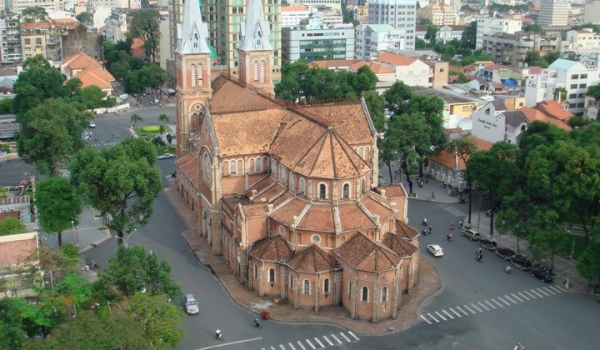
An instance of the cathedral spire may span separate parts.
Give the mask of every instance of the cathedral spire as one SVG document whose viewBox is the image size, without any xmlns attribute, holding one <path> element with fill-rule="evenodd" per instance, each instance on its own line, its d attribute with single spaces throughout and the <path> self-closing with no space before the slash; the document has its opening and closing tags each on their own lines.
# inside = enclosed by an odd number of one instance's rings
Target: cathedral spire
<svg viewBox="0 0 600 350">
<path fill-rule="evenodd" d="M 270 43 L 270 29 L 269 24 L 265 19 L 262 0 L 248 0 L 247 6 L 245 23 L 241 27 L 241 41 L 239 49 L 246 51 L 265 50 L 272 50 L 272 47 Z"/>
<path fill-rule="evenodd" d="M 200 11 L 199 0 L 185 0 L 184 9 L 184 19 L 179 34 L 177 52 L 181 54 L 200 53 L 211 53 L 207 43 L 208 33 L 208 29 L 207 24 L 202 22 L 202 17 Z"/>
</svg>

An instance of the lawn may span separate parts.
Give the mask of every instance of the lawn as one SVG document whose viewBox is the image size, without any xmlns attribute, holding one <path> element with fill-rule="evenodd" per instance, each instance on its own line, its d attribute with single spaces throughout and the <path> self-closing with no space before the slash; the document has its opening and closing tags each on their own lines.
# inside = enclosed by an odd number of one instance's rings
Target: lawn
<svg viewBox="0 0 600 350">
<path fill-rule="evenodd" d="M 159 133 L 160 127 L 159 125 L 154 125 L 150 126 L 135 128 L 135 132 L 139 137 L 140 138 L 144 140 L 150 140 L 154 135 Z M 170 127 L 165 125 L 164 127 L 165 133 L 169 133 L 173 131 Z"/>
</svg>

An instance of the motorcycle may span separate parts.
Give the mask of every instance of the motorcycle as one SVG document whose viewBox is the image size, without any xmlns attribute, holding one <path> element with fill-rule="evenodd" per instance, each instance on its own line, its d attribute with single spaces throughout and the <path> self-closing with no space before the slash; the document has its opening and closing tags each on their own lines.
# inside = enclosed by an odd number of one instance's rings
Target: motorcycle
<svg viewBox="0 0 600 350">
<path fill-rule="evenodd" d="M 262 327 L 259 321 L 257 320 L 259 319 L 255 319 L 253 322 L 253 325 L 258 328 L 261 329 Z"/>
<path fill-rule="evenodd" d="M 422 225 L 424 226 L 428 226 L 427 220 L 425 219 L 422 220 Z"/>
<path fill-rule="evenodd" d="M 218 329 L 215 333 L 215 335 L 217 339 L 222 341 L 223 340 L 223 336 L 221 332 Z"/>
<path fill-rule="evenodd" d="M 510 274 L 512 273 L 512 268 L 510 266 L 506 266 L 506 268 L 504 270 L 505 273 Z"/>
<path fill-rule="evenodd" d="M 453 240 L 453 236 L 452 235 L 448 235 L 446 236 L 448 241 L 452 241 Z"/>
<path fill-rule="evenodd" d="M 422 235 L 425 236 L 427 235 L 428 231 L 426 229 L 422 229 Z"/>
<path fill-rule="evenodd" d="M 482 254 L 477 254 L 476 257 L 476 261 L 481 262 L 482 262 Z"/>
<path fill-rule="evenodd" d="M 524 350 L 525 348 L 524 346 L 519 343 L 516 346 L 515 344 L 514 350 Z"/>
</svg>

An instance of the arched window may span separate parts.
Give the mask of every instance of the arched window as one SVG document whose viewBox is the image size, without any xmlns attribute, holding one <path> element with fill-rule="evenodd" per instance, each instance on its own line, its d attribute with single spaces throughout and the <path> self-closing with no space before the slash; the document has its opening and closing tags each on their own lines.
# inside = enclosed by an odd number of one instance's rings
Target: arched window
<svg viewBox="0 0 600 350">
<path fill-rule="evenodd" d="M 269 283 L 275 283 L 275 270 L 272 268 L 270 268 L 269 271 Z"/>
<path fill-rule="evenodd" d="M 198 78 L 198 84 L 199 86 L 203 86 L 203 65 L 198 65 L 198 70 L 197 74 Z"/>
<path fill-rule="evenodd" d="M 388 299 L 388 288 L 387 286 L 383 286 L 381 292 L 381 302 L 386 302 Z"/>
<path fill-rule="evenodd" d="M 359 147 L 358 149 L 358 153 L 360 157 L 364 159 L 364 149 L 363 147 Z"/>
<path fill-rule="evenodd" d="M 310 294 L 310 281 L 305 279 L 303 282 L 303 294 L 308 295 Z"/>
<path fill-rule="evenodd" d="M 364 194 L 366 190 L 366 181 L 367 180 L 363 179 L 361 181 L 361 194 Z"/>
<path fill-rule="evenodd" d="M 263 59 L 261 62 L 260 69 L 260 82 L 263 83 L 265 82 L 266 76 L 266 63 Z"/>
<path fill-rule="evenodd" d="M 262 172 L 262 161 L 263 161 L 261 157 L 257 157 L 255 161 L 255 172 Z"/>
<path fill-rule="evenodd" d="M 351 297 L 352 297 L 352 280 L 349 280 L 348 283 L 348 296 Z"/>
<path fill-rule="evenodd" d="M 254 278 L 257 278 L 258 276 L 258 267 L 255 263 L 254 268 Z"/>
<path fill-rule="evenodd" d="M 305 189 L 306 189 L 305 179 L 304 178 L 300 178 L 299 182 L 300 188 L 299 190 L 301 194 L 305 194 L 306 193 Z"/>
<path fill-rule="evenodd" d="M 191 86 L 194 87 L 196 86 L 196 66 L 195 64 L 191 64 L 190 68 L 191 78 Z"/>
<path fill-rule="evenodd" d="M 366 302 L 368 301 L 369 295 L 369 289 L 367 287 L 363 287 L 361 293 L 361 301 Z"/>
<path fill-rule="evenodd" d="M 280 235 L 285 235 L 285 228 L 282 224 L 281 226 L 279 226 L 278 230 Z"/>
<path fill-rule="evenodd" d="M 343 185 L 342 198 L 345 199 L 349 199 L 350 197 L 350 184 L 346 183 Z"/>
<path fill-rule="evenodd" d="M 294 287 L 294 276 L 292 275 L 290 275 L 290 288 L 293 289 Z"/>
<path fill-rule="evenodd" d="M 289 176 L 289 188 L 294 188 L 295 186 L 295 180 L 294 173 L 290 171 Z"/>
<path fill-rule="evenodd" d="M 319 199 L 321 199 L 323 200 L 327 198 L 327 188 L 325 184 L 320 184 L 319 187 Z"/>
<path fill-rule="evenodd" d="M 230 175 L 234 175 L 237 174 L 237 164 L 235 160 L 231 160 L 229 164 L 229 173 Z"/>
<path fill-rule="evenodd" d="M 253 66 L 254 71 L 253 78 L 254 78 L 254 82 L 258 82 L 259 80 L 259 65 L 258 61 L 254 61 L 254 68 Z"/>
<path fill-rule="evenodd" d="M 330 291 L 330 280 L 327 278 L 326 278 L 323 283 L 323 290 L 324 294 L 328 294 Z"/>
</svg>

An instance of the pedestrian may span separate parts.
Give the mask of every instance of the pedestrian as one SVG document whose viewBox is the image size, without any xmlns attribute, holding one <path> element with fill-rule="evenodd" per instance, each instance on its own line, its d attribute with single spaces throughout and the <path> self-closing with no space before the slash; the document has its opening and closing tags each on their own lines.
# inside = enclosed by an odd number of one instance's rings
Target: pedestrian
<svg viewBox="0 0 600 350">
<path fill-rule="evenodd" d="M 452 221 L 450 224 L 450 230 L 453 230 L 454 228 L 454 224 Z"/>
<path fill-rule="evenodd" d="M 431 194 L 431 198 L 434 199 L 435 197 L 435 191 L 432 191 Z"/>
</svg>

